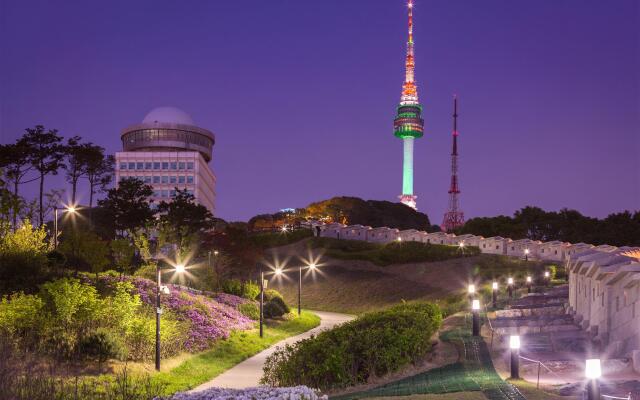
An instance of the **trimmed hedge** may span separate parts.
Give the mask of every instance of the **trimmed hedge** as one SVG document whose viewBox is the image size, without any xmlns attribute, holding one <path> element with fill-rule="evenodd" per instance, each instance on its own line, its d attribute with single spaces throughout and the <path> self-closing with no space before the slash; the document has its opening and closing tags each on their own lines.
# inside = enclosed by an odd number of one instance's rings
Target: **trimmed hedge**
<svg viewBox="0 0 640 400">
<path fill-rule="evenodd" d="M 268 358 L 263 369 L 264 374 L 261 383 L 273 386 L 288 386 L 305 385 L 323 390 L 339 388 L 367 382 L 369 378 L 393 372 L 425 355 L 431 348 L 431 337 L 441 325 L 442 319 L 440 308 L 432 303 L 413 303 L 399 305 L 386 310 L 364 314 L 358 318 L 328 331 L 323 331 L 316 336 L 279 349 Z"/>
</svg>

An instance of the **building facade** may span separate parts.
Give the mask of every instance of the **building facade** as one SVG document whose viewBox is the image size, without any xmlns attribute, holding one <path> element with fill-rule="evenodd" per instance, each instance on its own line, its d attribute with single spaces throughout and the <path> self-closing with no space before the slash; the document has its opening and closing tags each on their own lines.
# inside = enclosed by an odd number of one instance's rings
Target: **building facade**
<svg viewBox="0 0 640 400">
<path fill-rule="evenodd" d="M 162 201 L 170 201 L 177 189 L 185 190 L 194 195 L 196 202 L 206 207 L 214 214 L 216 177 L 209 165 L 215 140 L 214 134 L 209 130 L 196 126 L 191 117 L 181 110 L 171 107 L 159 107 L 147 114 L 142 123 L 124 128 L 121 134 L 123 151 L 115 153 L 116 164 L 115 169 L 116 183 L 126 178 L 136 178 L 153 187 L 154 192 L 151 200 L 154 207 Z"/>
</svg>

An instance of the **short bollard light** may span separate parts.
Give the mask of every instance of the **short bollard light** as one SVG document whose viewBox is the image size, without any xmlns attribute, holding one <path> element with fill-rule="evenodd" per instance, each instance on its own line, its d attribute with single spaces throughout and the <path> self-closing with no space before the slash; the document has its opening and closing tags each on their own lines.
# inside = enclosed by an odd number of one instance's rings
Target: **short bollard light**
<svg viewBox="0 0 640 400">
<path fill-rule="evenodd" d="M 524 251 L 525 257 L 525 261 L 528 261 L 528 256 L 529 258 L 530 251 L 529 249 L 525 249 Z"/>
<path fill-rule="evenodd" d="M 532 278 L 531 276 L 527 276 L 526 278 L 527 290 L 528 293 L 531 293 L 532 282 Z"/>
<path fill-rule="evenodd" d="M 473 284 L 469 284 L 468 287 L 468 293 L 471 298 L 473 298 L 475 294 L 475 285 Z"/>
<path fill-rule="evenodd" d="M 588 380 L 587 385 L 587 400 L 601 400 L 600 392 L 599 379 L 602 373 L 601 368 L 601 359 L 587 359 L 585 366 L 585 375 Z"/>
<path fill-rule="evenodd" d="M 550 273 L 549 271 L 545 271 L 544 274 L 544 278 L 547 284 L 550 282 Z"/>
<path fill-rule="evenodd" d="M 480 328 L 479 317 L 480 305 L 480 301 L 476 299 L 475 298 L 472 302 L 472 334 L 475 338 L 476 337 L 480 336 Z"/>
<path fill-rule="evenodd" d="M 492 286 L 492 300 L 493 308 L 497 308 L 497 297 L 498 287 L 498 283 L 497 281 L 493 281 Z"/>
<path fill-rule="evenodd" d="M 511 379 L 519 379 L 519 360 L 520 338 L 518 335 L 512 335 L 509 340 L 510 354 L 510 369 Z"/>
<path fill-rule="evenodd" d="M 508 290 L 509 298 L 513 298 L 513 287 L 514 281 L 512 277 L 509 277 L 507 281 L 508 286 Z"/>
</svg>

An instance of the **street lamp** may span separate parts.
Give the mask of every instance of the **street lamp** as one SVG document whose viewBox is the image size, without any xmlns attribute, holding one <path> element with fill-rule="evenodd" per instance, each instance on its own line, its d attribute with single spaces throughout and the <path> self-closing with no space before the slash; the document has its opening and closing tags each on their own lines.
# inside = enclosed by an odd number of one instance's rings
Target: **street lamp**
<svg viewBox="0 0 640 400">
<path fill-rule="evenodd" d="M 599 381 L 598 380 L 601 376 L 601 359 L 587 359 L 585 366 L 585 375 L 588 380 L 587 389 L 587 400 L 598 400 L 601 398 L 600 393 Z"/>
<path fill-rule="evenodd" d="M 215 275 L 216 283 L 216 289 L 220 286 L 219 284 L 220 279 L 218 275 L 217 274 L 216 266 L 217 264 L 217 260 L 219 253 L 216 249 L 214 252 L 213 250 L 213 255 L 215 256 L 214 261 L 213 271 Z M 208 252 L 208 266 L 210 270 L 212 269 L 211 258 L 212 252 L 210 249 Z"/>
<path fill-rule="evenodd" d="M 520 338 L 518 335 L 512 335 L 509 342 L 510 352 L 510 367 L 511 379 L 520 379 L 519 372 L 519 360 Z"/>
<path fill-rule="evenodd" d="M 526 277 L 527 291 L 529 293 L 531 293 L 532 279 L 531 275 Z"/>
<path fill-rule="evenodd" d="M 498 287 L 498 283 L 497 281 L 493 281 L 492 286 L 492 298 L 493 308 L 497 308 L 497 297 Z"/>
<path fill-rule="evenodd" d="M 162 313 L 161 304 L 161 293 L 169 294 L 170 292 L 167 286 L 162 286 L 161 277 L 161 271 L 160 264 L 158 261 L 156 264 L 156 276 L 157 280 L 156 295 L 156 332 L 155 355 L 155 369 L 160 372 L 160 362 L 161 358 L 160 351 L 161 346 L 160 335 L 160 318 Z M 185 270 L 185 264 L 176 264 L 175 267 L 175 271 L 182 274 Z"/>
<path fill-rule="evenodd" d="M 513 287 L 514 281 L 512 277 L 509 277 L 507 281 L 508 287 L 508 292 L 510 300 L 512 297 L 513 299 Z"/>
<path fill-rule="evenodd" d="M 302 272 L 303 266 L 299 266 L 299 272 L 298 293 L 298 316 L 302 315 L 301 314 L 301 296 L 302 276 Z M 309 269 L 310 270 L 314 272 L 317 267 L 315 263 L 311 263 L 307 266 L 305 267 Z"/>
<path fill-rule="evenodd" d="M 264 272 L 262 264 L 259 264 L 260 278 L 260 309 L 259 316 L 260 314 L 259 323 L 259 332 L 260 338 L 262 338 L 264 329 L 263 327 L 264 323 L 264 291 L 267 286 L 267 282 L 264 278 L 265 273 Z M 273 273 L 274 275 L 279 276 L 283 273 L 282 268 L 276 268 Z"/>
<path fill-rule="evenodd" d="M 58 245 L 58 211 L 61 210 L 64 212 L 68 212 L 70 214 L 75 214 L 77 210 L 76 206 L 71 205 L 73 206 L 69 206 L 62 208 L 54 207 L 54 249 L 57 249 Z"/>
<path fill-rule="evenodd" d="M 544 274 L 545 282 L 546 280 L 547 284 L 549 283 L 550 279 L 550 273 L 549 271 L 545 271 Z"/>
<path fill-rule="evenodd" d="M 480 335 L 479 313 L 480 307 L 480 301 L 476 299 L 475 298 L 472 302 L 472 335 L 475 337 L 481 336 Z"/>
</svg>

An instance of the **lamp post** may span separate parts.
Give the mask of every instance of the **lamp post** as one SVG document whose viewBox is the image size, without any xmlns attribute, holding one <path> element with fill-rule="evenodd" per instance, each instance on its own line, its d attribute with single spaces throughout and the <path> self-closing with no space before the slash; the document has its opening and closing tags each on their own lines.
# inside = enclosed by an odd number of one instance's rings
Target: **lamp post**
<svg viewBox="0 0 640 400">
<path fill-rule="evenodd" d="M 267 285 L 267 281 L 264 278 L 264 272 L 262 264 L 259 265 L 260 275 L 260 309 L 259 332 L 261 339 L 263 336 L 264 327 L 263 329 L 264 322 L 264 291 Z M 282 273 L 282 269 L 276 268 L 273 273 L 278 276 Z"/>
<path fill-rule="evenodd" d="M 513 287 L 514 281 L 512 277 L 509 277 L 507 281 L 508 286 L 508 290 L 509 298 L 512 299 L 513 297 Z"/>
<path fill-rule="evenodd" d="M 528 261 L 528 258 L 530 251 L 528 248 L 524 250 L 525 257 L 525 261 Z"/>
<path fill-rule="evenodd" d="M 509 342 L 510 352 L 510 369 L 511 379 L 520 379 L 519 372 L 519 360 L 520 338 L 518 335 L 512 335 Z"/>
<path fill-rule="evenodd" d="M 209 269 L 214 271 L 213 272 L 215 273 L 216 285 L 216 290 L 219 286 L 219 282 L 220 280 L 216 272 L 217 272 L 216 268 L 217 264 L 217 257 L 219 253 L 217 250 L 213 251 L 214 259 L 214 267 L 212 268 L 211 258 L 212 252 L 210 249 L 208 252 L 208 265 Z"/>
<path fill-rule="evenodd" d="M 156 277 L 157 281 L 156 294 L 156 330 L 155 353 L 155 369 L 160 372 L 161 361 L 161 357 L 160 352 L 161 348 L 160 329 L 160 320 L 162 312 L 161 305 L 161 293 L 169 294 L 169 290 L 167 286 L 162 286 L 161 277 L 161 271 L 160 264 L 158 261 L 156 264 Z M 182 264 L 177 264 L 175 267 L 175 271 L 182 274 L 185 270 L 185 266 Z"/>
<path fill-rule="evenodd" d="M 480 310 L 480 301 L 476 299 L 475 298 L 472 302 L 472 335 L 475 337 L 481 336 L 480 335 L 479 310 Z"/>
<path fill-rule="evenodd" d="M 527 289 L 527 293 L 531 293 L 532 282 L 532 278 L 531 276 L 527 276 L 526 279 Z"/>
<path fill-rule="evenodd" d="M 549 271 L 545 271 L 544 273 L 544 277 L 547 284 L 550 282 L 550 273 Z"/>
<path fill-rule="evenodd" d="M 585 367 L 585 375 L 588 380 L 587 387 L 587 400 L 600 400 L 600 387 L 598 379 L 601 377 L 601 363 L 600 359 L 587 359 Z"/>
<path fill-rule="evenodd" d="M 498 283 L 497 281 L 493 281 L 492 286 L 492 302 L 493 308 L 497 308 L 497 297 L 498 287 Z"/>
<path fill-rule="evenodd" d="M 76 207 L 74 206 L 67 206 L 69 207 L 62 208 L 54 207 L 54 249 L 57 249 L 58 245 L 58 234 L 59 236 L 58 227 L 58 211 L 60 210 L 65 211 L 73 215 L 76 211 Z"/>
</svg>

